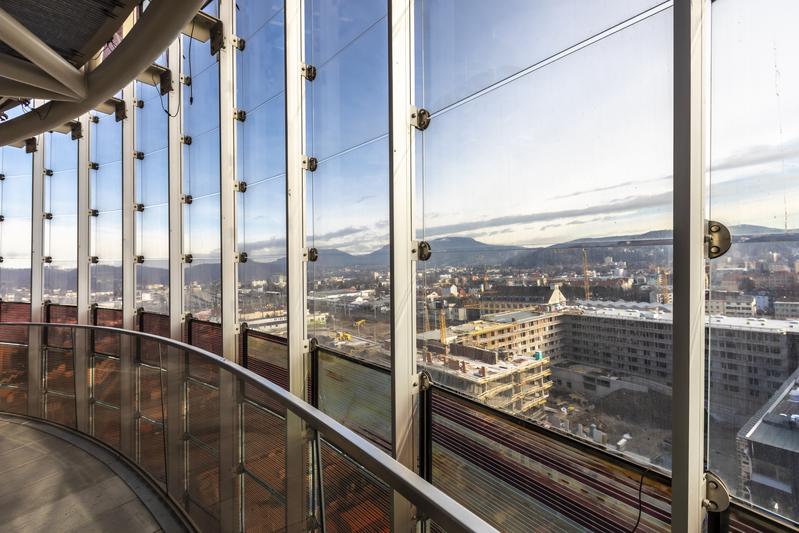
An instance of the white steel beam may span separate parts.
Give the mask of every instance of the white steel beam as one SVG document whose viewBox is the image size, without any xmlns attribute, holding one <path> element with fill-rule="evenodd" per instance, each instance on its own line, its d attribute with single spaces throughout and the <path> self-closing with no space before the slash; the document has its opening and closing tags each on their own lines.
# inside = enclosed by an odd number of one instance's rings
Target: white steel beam
<svg viewBox="0 0 799 533">
<path fill-rule="evenodd" d="M 136 251 L 135 232 L 135 161 L 134 154 L 136 150 L 135 145 L 135 83 L 130 83 L 123 90 L 123 101 L 125 105 L 127 117 L 122 120 L 122 276 L 122 302 L 123 328 L 135 330 L 136 304 L 136 294 L 135 265 L 134 260 Z"/>
<path fill-rule="evenodd" d="M 287 249 L 287 295 L 289 392 L 306 401 L 306 362 L 308 349 L 306 315 L 306 286 L 305 178 L 302 162 L 304 149 L 305 101 L 305 80 L 302 74 L 302 66 L 304 59 L 304 0 L 286 0 L 285 5 L 285 47 L 286 133 Z M 306 513 L 304 497 L 306 483 L 304 425 L 300 418 L 288 411 L 287 416 L 286 466 L 287 478 L 287 530 L 294 532 L 306 531 Z"/>
<path fill-rule="evenodd" d="M 32 238 L 31 247 L 31 286 L 30 297 L 32 322 L 43 322 L 43 258 L 44 214 L 44 135 L 40 135 L 36 138 L 38 149 L 32 155 L 32 207 L 31 234 Z M 29 332 L 28 375 L 28 415 L 33 416 L 42 416 L 42 362 L 41 343 L 42 333 L 39 328 L 34 328 Z M 41 102 L 34 102 L 35 106 Z"/>
<path fill-rule="evenodd" d="M 674 193 L 674 290 L 672 419 L 673 423 L 672 507 L 672 527 L 675 531 L 696 532 L 701 531 L 704 515 L 701 504 L 705 496 L 703 477 L 703 435 L 705 362 L 704 289 L 704 241 L 705 229 L 703 191 L 706 166 L 704 147 L 706 129 L 704 100 L 709 56 L 708 38 L 710 5 L 709 0 L 674 0 L 674 119 L 673 139 Z"/>
<path fill-rule="evenodd" d="M 0 75 L 0 94 L 6 97 L 25 99 L 33 98 L 47 100 L 69 100 L 58 93 L 49 90 L 31 86 L 20 82 L 4 78 Z M 9 142 L 8 145 L 14 145 L 14 142 Z"/>
<path fill-rule="evenodd" d="M 134 175 L 135 167 L 134 155 L 135 137 L 135 83 L 129 83 L 123 90 L 122 99 L 124 103 L 127 117 L 122 122 L 122 329 L 136 330 L 135 273 L 134 257 L 135 253 L 135 179 Z M 130 456 L 135 457 L 136 423 L 134 414 L 137 408 L 136 397 L 136 347 L 131 336 L 123 335 L 120 344 L 121 352 L 120 356 L 121 418 L 121 449 Z"/>
<path fill-rule="evenodd" d="M 151 3 L 139 21 L 116 48 L 113 53 L 94 70 L 86 74 L 86 84 L 90 89 L 80 102 L 49 102 L 42 114 L 27 113 L 0 124 L 0 145 L 10 144 L 39 132 L 48 130 L 90 110 L 124 87 L 135 76 L 150 66 L 203 4 L 205 0 L 156 0 Z"/>
<path fill-rule="evenodd" d="M 236 242 L 235 143 L 234 97 L 235 67 L 234 27 L 236 10 L 235 0 L 219 0 L 219 11 L 224 33 L 223 45 L 219 53 L 220 80 L 219 85 L 221 191 L 220 195 L 221 209 L 221 298 L 222 354 L 227 359 L 239 363 L 238 350 L 239 329 L 238 324 L 238 304 Z M 223 371 L 220 377 L 220 448 L 219 452 L 220 470 L 220 524 L 223 532 L 232 532 L 238 529 L 236 506 L 236 488 L 238 484 L 238 423 L 239 419 L 235 377 Z"/>
<path fill-rule="evenodd" d="M 168 155 L 169 177 L 168 193 L 169 227 L 169 301 L 170 337 L 179 341 L 184 341 L 184 314 L 183 241 L 183 223 L 184 207 L 182 198 L 183 184 L 182 162 L 183 158 L 182 124 L 183 110 L 182 101 L 183 93 L 182 72 L 182 40 L 179 36 L 168 48 L 168 63 L 173 75 L 173 89 L 168 96 L 170 114 L 168 118 Z"/>
<path fill-rule="evenodd" d="M 77 96 L 86 97 L 86 80 L 83 73 L 67 61 L 7 12 L 0 7 L 0 41 L 2 41 L 25 57 L 42 70 L 47 73 Z"/>
<path fill-rule="evenodd" d="M 235 48 L 232 43 L 235 36 L 232 30 L 235 18 L 235 0 L 220 0 L 220 15 L 224 30 L 224 44 L 219 53 L 220 81 L 219 99 L 220 120 L 221 210 L 221 270 L 222 282 L 221 299 L 223 356 L 238 363 L 238 315 L 236 242 L 235 141 L 236 127 L 234 115 L 235 110 L 234 91 L 235 69 Z"/>
<path fill-rule="evenodd" d="M 90 171 L 89 167 L 90 157 L 90 148 L 92 133 L 88 115 L 84 115 L 79 120 L 84 137 L 78 141 L 78 163 L 77 176 L 78 180 L 77 203 L 78 218 L 77 223 L 77 251 L 78 259 L 77 302 L 78 324 L 91 324 L 90 309 L 90 266 L 89 259 L 91 252 L 90 218 L 89 214 L 90 204 Z"/>
<path fill-rule="evenodd" d="M 392 424 L 392 451 L 395 459 L 411 470 L 416 470 L 416 449 L 413 430 L 415 405 L 414 381 L 418 387 L 415 356 L 415 263 L 413 259 L 413 216 L 412 147 L 413 133 L 409 117 L 412 101 L 413 39 L 412 0 L 389 0 L 389 65 L 390 115 L 389 119 L 390 177 L 391 294 Z M 395 491 L 393 502 L 393 531 L 406 533 L 415 530 L 413 506 Z"/>
<path fill-rule="evenodd" d="M 29 62 L 7 54 L 0 54 L 0 78 L 17 82 L 22 86 L 31 89 L 37 88 L 45 90 L 54 95 L 56 99 L 73 100 L 78 99 L 78 96 L 41 70 L 36 66 Z M 4 92 L 0 94 L 8 94 Z"/>
</svg>

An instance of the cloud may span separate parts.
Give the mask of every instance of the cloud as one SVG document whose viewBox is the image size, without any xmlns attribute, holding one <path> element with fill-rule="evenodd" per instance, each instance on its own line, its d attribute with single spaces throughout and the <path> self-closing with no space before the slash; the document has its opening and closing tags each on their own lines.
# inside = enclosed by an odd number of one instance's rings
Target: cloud
<svg viewBox="0 0 799 533">
<path fill-rule="evenodd" d="M 520 225 L 541 222 L 553 221 L 562 219 L 598 215 L 608 216 L 615 213 L 652 208 L 662 208 L 669 207 L 672 202 L 672 191 L 662 193 L 629 197 L 620 201 L 586 207 L 547 212 L 537 212 L 519 215 L 513 215 L 431 227 L 426 228 L 426 235 L 433 236 L 458 233 L 502 226 Z"/>
<path fill-rule="evenodd" d="M 314 238 L 317 240 L 323 241 L 335 239 L 348 236 L 366 231 L 368 228 L 364 226 L 351 226 L 343 228 L 337 230 L 322 234 L 314 235 Z"/>
<path fill-rule="evenodd" d="M 551 200 L 557 200 L 566 199 L 588 194 L 600 192 L 604 192 L 626 187 L 632 187 L 643 184 L 650 183 L 654 183 L 667 180 L 671 180 L 672 176 L 670 175 L 641 180 L 633 180 L 606 186 L 583 190 L 572 193 L 552 197 Z"/>
<path fill-rule="evenodd" d="M 799 139 L 793 139 L 783 144 L 775 145 L 757 145 L 751 146 L 734 154 L 722 159 L 710 168 L 716 171 L 733 169 L 778 161 L 784 158 L 790 158 L 799 156 Z"/>
</svg>

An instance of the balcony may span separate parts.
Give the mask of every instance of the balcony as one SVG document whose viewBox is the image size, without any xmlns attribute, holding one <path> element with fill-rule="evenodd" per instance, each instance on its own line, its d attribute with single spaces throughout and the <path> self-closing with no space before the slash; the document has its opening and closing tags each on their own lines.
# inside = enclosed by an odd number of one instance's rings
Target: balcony
<svg viewBox="0 0 799 533">
<path fill-rule="evenodd" d="M 496 531 L 487 523 L 393 459 L 373 443 L 254 372 L 201 349 L 154 335 L 106 327 L 53 324 L 5 323 L 0 328 L 2 357 L 0 372 L 0 438 L 8 458 L 7 474 L 19 477 L 21 490 L 3 499 L 5 526 L 17 529 L 109 528 L 136 531 L 147 529 L 210 531 L 240 528 L 250 530 L 340 530 L 381 531 L 390 529 L 392 492 L 403 496 L 428 519 L 449 531 Z M 302 475 L 295 479 L 287 472 L 292 460 L 300 463 Z M 291 433 L 299 428 L 305 436 L 295 440 Z"/>
</svg>

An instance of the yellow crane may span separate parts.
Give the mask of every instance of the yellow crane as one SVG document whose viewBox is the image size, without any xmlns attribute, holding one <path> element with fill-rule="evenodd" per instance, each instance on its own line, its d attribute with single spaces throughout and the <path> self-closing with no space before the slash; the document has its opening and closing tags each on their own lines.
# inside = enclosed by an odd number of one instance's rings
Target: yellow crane
<svg viewBox="0 0 799 533">
<path fill-rule="evenodd" d="M 584 247 L 582 250 L 583 260 L 583 285 L 584 289 L 585 301 L 590 300 L 590 285 L 588 273 L 588 256 L 587 251 Z"/>
<path fill-rule="evenodd" d="M 445 311 L 442 304 L 439 314 L 440 339 L 441 344 L 447 346 L 447 331 L 446 333 L 447 328 L 446 324 Z"/>
<path fill-rule="evenodd" d="M 668 304 L 669 295 L 669 291 L 668 286 L 666 282 L 666 276 L 664 272 L 658 266 L 657 271 L 657 283 L 659 290 L 661 298 L 661 304 Z"/>
<path fill-rule="evenodd" d="M 366 322 L 365 318 L 360 320 L 357 320 L 354 324 L 357 329 L 358 334 L 360 337 L 360 327 L 364 325 Z"/>
</svg>

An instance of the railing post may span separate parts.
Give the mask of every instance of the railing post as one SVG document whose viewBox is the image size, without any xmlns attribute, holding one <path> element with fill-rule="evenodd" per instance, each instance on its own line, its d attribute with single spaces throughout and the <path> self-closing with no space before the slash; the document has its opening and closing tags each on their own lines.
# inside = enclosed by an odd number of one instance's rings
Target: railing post
<svg viewBox="0 0 799 533">
<path fill-rule="evenodd" d="M 173 89 L 168 95 L 168 177 L 169 245 L 169 312 L 170 338 L 179 341 L 183 341 L 183 266 L 182 261 L 183 229 L 182 176 L 182 84 L 181 79 L 182 67 L 181 62 L 182 36 L 178 36 L 168 49 L 168 65 L 173 75 Z M 167 421 L 166 425 L 168 492 L 177 501 L 182 501 L 185 493 L 185 468 L 183 435 L 185 428 L 185 412 L 182 406 L 184 375 L 184 352 L 175 348 L 169 348 L 167 355 Z"/>
<path fill-rule="evenodd" d="M 31 289 L 30 293 L 31 311 L 31 322 L 43 322 L 43 257 L 44 175 L 44 134 L 36 136 L 37 144 L 37 151 L 33 153 L 32 185 L 31 258 Z M 41 341 L 43 333 L 40 328 L 32 328 L 29 332 L 28 344 L 29 348 L 28 359 L 28 382 L 27 386 L 28 414 L 32 416 L 41 417 L 43 413 L 42 404 L 42 362 Z M 37 102 L 33 105 L 41 104 Z"/>
<path fill-rule="evenodd" d="M 302 163 L 304 147 L 304 79 L 302 75 L 302 64 L 304 60 L 304 0 L 286 0 L 285 6 L 286 161 L 287 221 L 287 255 L 288 303 L 287 307 L 288 329 L 288 355 L 289 391 L 306 401 L 306 359 L 308 347 L 306 319 L 305 206 L 305 179 Z M 304 425 L 301 419 L 292 413 L 287 411 L 286 471 L 287 487 L 287 531 L 305 531 L 307 515 L 304 498 L 307 479 L 305 464 L 307 455 L 304 438 Z"/>
<path fill-rule="evenodd" d="M 89 216 L 90 184 L 89 169 L 91 134 L 88 114 L 84 114 L 79 120 L 83 136 L 78 141 L 78 159 L 77 176 L 78 180 L 77 203 L 77 314 L 78 324 L 91 324 L 90 299 L 90 263 L 91 237 Z M 75 344 L 73 348 L 74 359 L 76 410 L 77 430 L 90 434 L 89 389 L 89 361 L 90 355 L 87 329 L 75 329 Z"/>
<path fill-rule="evenodd" d="M 705 229 L 703 192 L 705 167 L 704 146 L 706 130 L 705 104 L 709 49 L 708 45 L 710 2 L 706 0 L 674 0 L 674 117 L 673 144 L 674 200 L 674 286 L 672 418 L 673 422 L 672 527 L 674 531 L 697 532 L 702 528 L 703 516 L 702 502 L 705 496 L 703 476 L 703 433 L 705 364 L 704 267 L 704 239 Z"/>
<path fill-rule="evenodd" d="M 219 53 L 219 84 L 221 192 L 221 287 L 222 355 L 227 359 L 238 362 L 238 305 L 236 241 L 235 146 L 234 92 L 235 74 L 235 48 L 233 44 L 236 7 L 235 0 L 219 0 L 219 13 L 223 29 L 223 45 Z M 228 372 L 223 372 L 220 378 L 220 478 L 221 527 L 223 532 L 232 532 L 236 527 L 236 491 L 239 475 L 237 471 L 238 459 L 238 409 L 236 399 L 236 380 Z"/>
<path fill-rule="evenodd" d="M 391 293 L 392 421 L 392 451 L 395 459 L 413 471 L 417 464 L 414 437 L 414 396 L 419 384 L 416 373 L 415 318 L 415 263 L 413 259 L 413 215 L 412 134 L 410 120 L 413 80 L 413 0 L 389 0 L 389 68 L 390 114 L 389 122 L 390 172 Z M 415 529 L 414 510 L 410 502 L 395 492 L 393 500 L 393 531 L 405 533 Z"/>
</svg>

